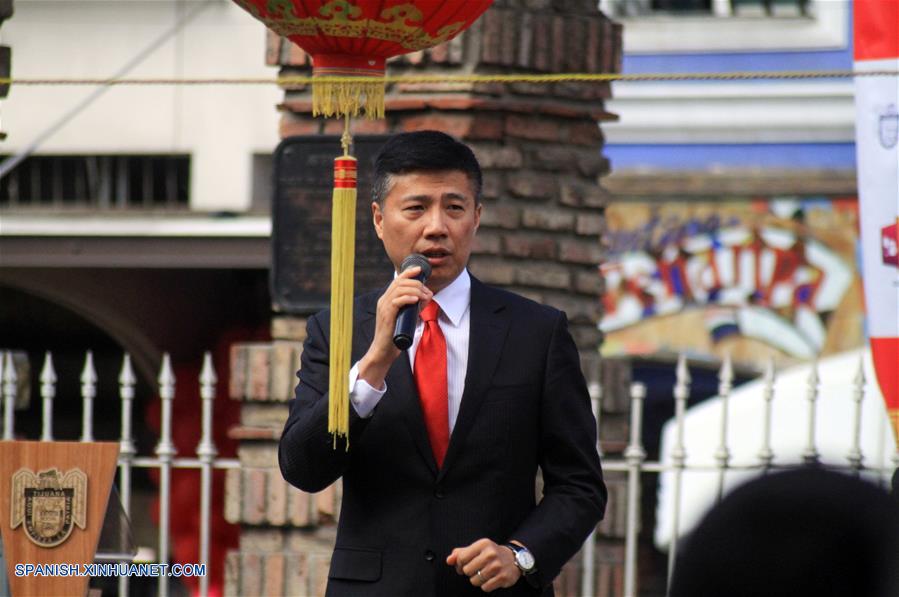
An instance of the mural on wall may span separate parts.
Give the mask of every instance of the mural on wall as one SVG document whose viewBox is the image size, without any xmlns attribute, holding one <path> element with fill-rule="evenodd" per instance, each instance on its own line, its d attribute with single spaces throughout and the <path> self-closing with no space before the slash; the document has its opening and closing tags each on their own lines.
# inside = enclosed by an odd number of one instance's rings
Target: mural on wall
<svg viewBox="0 0 899 597">
<path fill-rule="evenodd" d="M 599 327 L 606 333 L 604 354 L 641 354 L 683 350 L 720 357 L 723 347 L 739 359 L 756 361 L 767 352 L 786 360 L 803 360 L 857 346 L 862 343 L 862 311 L 855 255 L 857 240 L 857 201 L 853 198 L 770 198 L 716 201 L 675 200 L 616 203 L 607 210 L 609 225 L 607 261 L 600 267 L 607 286 L 603 298 L 605 312 Z"/>
</svg>

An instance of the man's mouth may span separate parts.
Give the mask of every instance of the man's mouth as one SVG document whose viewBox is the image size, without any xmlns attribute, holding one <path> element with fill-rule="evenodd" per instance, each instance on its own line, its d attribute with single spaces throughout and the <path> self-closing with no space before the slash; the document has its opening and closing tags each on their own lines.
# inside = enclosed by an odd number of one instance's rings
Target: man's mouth
<svg viewBox="0 0 899 597">
<path fill-rule="evenodd" d="M 440 265 L 450 254 L 450 252 L 442 249 L 434 249 L 430 250 L 426 250 L 421 252 L 428 260 L 431 266 Z"/>
</svg>

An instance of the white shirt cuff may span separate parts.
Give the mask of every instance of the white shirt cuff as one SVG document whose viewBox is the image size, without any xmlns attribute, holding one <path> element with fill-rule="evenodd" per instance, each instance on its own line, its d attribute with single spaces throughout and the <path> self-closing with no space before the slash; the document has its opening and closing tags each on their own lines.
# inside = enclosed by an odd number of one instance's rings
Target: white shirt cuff
<svg viewBox="0 0 899 597">
<path fill-rule="evenodd" d="M 372 387 L 368 382 L 363 379 L 359 379 L 358 363 L 354 364 L 349 373 L 349 399 L 360 418 L 368 418 L 372 416 L 373 411 L 383 396 L 386 392 L 386 382 L 383 388 L 379 390 Z"/>
</svg>

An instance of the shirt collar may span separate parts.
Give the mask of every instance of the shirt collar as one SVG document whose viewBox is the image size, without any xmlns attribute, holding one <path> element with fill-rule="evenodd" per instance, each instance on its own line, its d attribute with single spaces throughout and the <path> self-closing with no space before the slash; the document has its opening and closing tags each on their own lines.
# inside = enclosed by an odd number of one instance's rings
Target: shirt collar
<svg viewBox="0 0 899 597">
<path fill-rule="evenodd" d="M 438 304 L 445 315 L 454 327 L 458 327 L 465 312 L 468 308 L 470 304 L 471 292 L 471 278 L 466 268 L 447 286 L 434 295 L 434 299 Z"/>
</svg>

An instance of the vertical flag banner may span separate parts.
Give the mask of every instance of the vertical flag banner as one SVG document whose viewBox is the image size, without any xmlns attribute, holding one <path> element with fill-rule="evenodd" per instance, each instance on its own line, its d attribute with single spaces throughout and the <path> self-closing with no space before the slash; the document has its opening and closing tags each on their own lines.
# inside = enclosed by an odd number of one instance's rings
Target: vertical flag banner
<svg viewBox="0 0 899 597">
<path fill-rule="evenodd" d="M 855 78 L 857 168 L 860 214 L 860 234 L 864 288 L 867 313 L 867 328 L 878 382 L 883 394 L 895 437 L 899 442 L 899 237 L 897 233 L 899 218 L 899 77 L 893 76 L 860 76 Z M 899 0 L 854 0 L 854 58 L 856 71 L 899 71 Z"/>
</svg>

